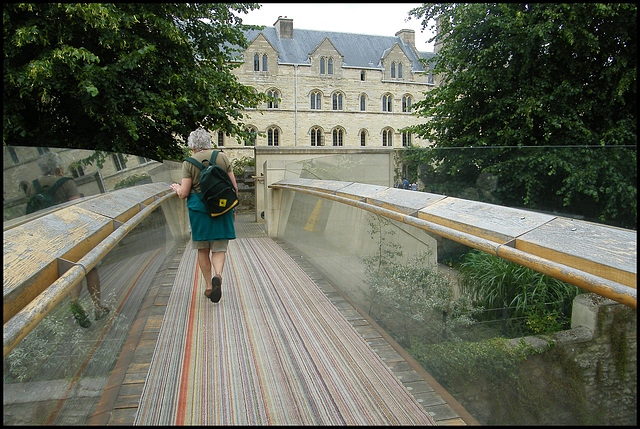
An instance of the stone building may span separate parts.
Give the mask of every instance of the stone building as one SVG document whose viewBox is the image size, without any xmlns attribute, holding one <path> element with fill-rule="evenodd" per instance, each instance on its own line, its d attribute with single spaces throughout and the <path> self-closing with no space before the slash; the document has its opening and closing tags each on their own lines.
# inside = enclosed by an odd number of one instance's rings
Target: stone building
<svg viewBox="0 0 640 429">
<path fill-rule="evenodd" d="M 246 143 L 220 133 L 214 133 L 214 144 L 234 160 L 255 160 L 255 175 L 261 175 L 264 159 L 285 159 L 292 162 L 329 155 L 362 153 L 387 159 L 397 150 L 410 146 L 426 146 L 428 142 L 406 132 L 403 128 L 425 121 L 412 114 L 412 104 L 424 98 L 424 93 L 435 86 L 434 77 L 419 60 L 433 57 L 434 52 L 419 52 L 415 45 L 414 30 L 400 30 L 393 36 L 379 36 L 311 30 L 293 29 L 293 18 L 279 17 L 273 27 L 247 31 L 248 48 L 237 55 L 238 65 L 233 71 L 241 83 L 279 98 L 277 102 L 266 103 L 254 111 L 248 111 L 247 127 L 256 135 L 254 141 Z M 3 200 L 6 220 L 22 212 L 25 204 L 24 183 L 33 180 L 39 173 L 36 160 L 43 148 L 5 147 L 3 157 Z M 67 171 L 88 194 L 111 190 L 125 175 L 144 173 L 156 163 L 130 155 L 127 160 L 121 159 L 122 155 L 112 155 L 100 172 L 95 166 L 88 166 L 86 171 Z M 52 149 L 60 152 L 66 166 L 89 155 L 90 151 Z M 395 166 L 401 177 L 406 174 L 402 166 Z M 387 183 L 394 179 L 388 178 L 382 182 Z"/>
<path fill-rule="evenodd" d="M 249 112 L 248 128 L 256 134 L 260 133 L 250 145 L 290 147 L 387 147 L 400 148 L 412 145 L 424 146 L 428 143 L 402 130 L 406 127 L 425 120 L 412 115 L 412 104 L 424 98 L 423 93 L 435 87 L 433 76 L 419 60 L 434 56 L 433 52 L 419 52 L 415 45 L 415 34 L 413 30 L 400 30 L 392 37 L 295 29 L 291 18 L 279 17 L 273 27 L 245 32 L 250 45 L 241 53 L 241 64 L 234 71 L 240 82 L 279 98 L 277 102 L 266 103 L 255 114 Z M 220 133 L 216 137 L 218 147 L 236 148 L 245 145 Z"/>
</svg>

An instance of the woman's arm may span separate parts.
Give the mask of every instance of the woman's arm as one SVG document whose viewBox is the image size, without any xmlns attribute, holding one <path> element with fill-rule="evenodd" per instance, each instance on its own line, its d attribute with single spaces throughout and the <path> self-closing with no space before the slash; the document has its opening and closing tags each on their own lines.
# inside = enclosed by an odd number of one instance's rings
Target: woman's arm
<svg viewBox="0 0 640 429">
<path fill-rule="evenodd" d="M 192 182 L 192 178 L 182 178 L 181 184 L 175 183 L 171 184 L 171 188 L 176 192 L 179 198 L 183 199 L 187 198 L 191 190 Z"/>
</svg>

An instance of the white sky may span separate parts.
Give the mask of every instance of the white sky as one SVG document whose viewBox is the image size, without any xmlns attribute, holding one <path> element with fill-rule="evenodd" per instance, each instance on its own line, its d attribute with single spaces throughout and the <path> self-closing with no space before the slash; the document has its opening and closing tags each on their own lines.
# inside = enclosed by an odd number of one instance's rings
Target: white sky
<svg viewBox="0 0 640 429">
<path fill-rule="evenodd" d="M 409 11 L 423 4 L 419 3 L 414 4 L 410 3 L 260 3 L 261 7 L 246 14 L 240 14 L 244 24 L 272 26 L 280 16 L 293 19 L 294 33 L 296 28 L 308 30 L 318 30 L 388 36 L 394 36 L 396 32 L 402 29 L 411 29 L 415 30 L 416 48 L 421 52 L 433 52 L 433 43 L 426 43 L 433 36 L 429 26 L 423 31 L 421 27 L 421 21 L 413 17 L 407 21 Z"/>
</svg>

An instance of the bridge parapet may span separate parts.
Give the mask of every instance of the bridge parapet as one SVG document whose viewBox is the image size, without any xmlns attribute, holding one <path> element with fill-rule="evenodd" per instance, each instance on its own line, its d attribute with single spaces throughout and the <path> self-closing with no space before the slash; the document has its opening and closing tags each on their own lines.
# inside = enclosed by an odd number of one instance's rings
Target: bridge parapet
<svg viewBox="0 0 640 429">
<path fill-rule="evenodd" d="M 3 303 L 4 355 L 39 322 L 72 287 L 76 285 L 121 238 L 162 202 L 176 195 L 170 188 L 168 183 L 153 183 L 119 190 L 78 200 L 73 204 L 68 203 L 32 217 L 28 222 L 18 224 L 3 232 Z"/>
<path fill-rule="evenodd" d="M 298 178 L 282 180 L 268 186 L 273 190 L 300 192 L 354 206 L 422 229 L 431 233 L 509 260 L 632 307 L 636 309 L 637 253 L 637 240 L 636 231 L 629 230 L 563 217 L 439 195 L 360 183 Z M 276 213 L 282 198 L 274 193 L 267 203 L 271 214 Z M 278 219 L 267 219 L 267 230 L 271 236 L 277 233 Z"/>
</svg>

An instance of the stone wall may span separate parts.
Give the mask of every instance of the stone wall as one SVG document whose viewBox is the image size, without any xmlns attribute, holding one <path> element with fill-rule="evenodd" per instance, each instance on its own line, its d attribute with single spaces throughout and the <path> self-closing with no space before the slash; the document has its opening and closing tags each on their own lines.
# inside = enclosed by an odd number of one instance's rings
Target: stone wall
<svg viewBox="0 0 640 429">
<path fill-rule="evenodd" d="M 572 321 L 572 329 L 549 335 L 513 339 L 509 342 L 514 348 L 522 341 L 535 348 L 546 351 L 532 356 L 523 362 L 517 372 L 519 383 L 504 383 L 498 398 L 488 386 L 492 383 L 477 383 L 454 395 L 481 424 L 564 425 L 637 425 L 637 310 L 591 293 L 579 295 L 575 300 Z"/>
</svg>

